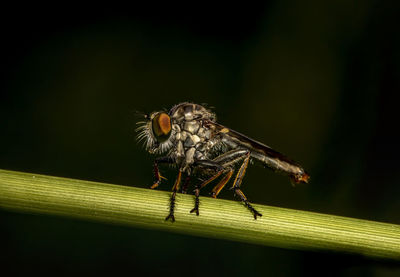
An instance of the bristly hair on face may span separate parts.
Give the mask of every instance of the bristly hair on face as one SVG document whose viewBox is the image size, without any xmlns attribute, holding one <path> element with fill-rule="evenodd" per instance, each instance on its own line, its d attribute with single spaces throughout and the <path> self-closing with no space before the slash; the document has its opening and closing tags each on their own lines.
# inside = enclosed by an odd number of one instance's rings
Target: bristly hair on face
<svg viewBox="0 0 400 277">
<path fill-rule="evenodd" d="M 135 130 L 137 134 L 136 139 L 138 143 L 144 142 L 143 143 L 143 147 L 148 151 L 149 151 L 154 148 L 155 144 L 155 140 L 151 130 L 152 126 L 151 125 L 150 115 L 142 113 L 141 115 L 144 120 L 142 120 L 135 123 L 140 126 L 138 126 Z M 136 113 L 139 115 L 139 112 Z"/>
<path fill-rule="evenodd" d="M 135 130 L 137 134 L 136 138 L 138 143 L 143 142 L 143 146 L 149 153 L 154 154 L 159 154 L 164 153 L 169 150 L 170 150 L 173 145 L 172 141 L 171 141 L 175 134 L 175 132 L 173 129 L 169 139 L 161 143 L 157 141 L 153 133 L 152 128 L 152 120 L 158 112 L 154 112 L 149 114 L 140 113 L 141 117 L 144 119 L 135 123 L 139 125 Z"/>
</svg>

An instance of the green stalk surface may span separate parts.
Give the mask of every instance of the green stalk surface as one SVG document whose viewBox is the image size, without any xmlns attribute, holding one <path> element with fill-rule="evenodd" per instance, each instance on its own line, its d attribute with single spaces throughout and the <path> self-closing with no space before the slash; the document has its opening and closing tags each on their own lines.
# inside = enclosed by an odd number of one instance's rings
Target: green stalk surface
<svg viewBox="0 0 400 277">
<path fill-rule="evenodd" d="M 94 182 L 4 170 L 0 170 L 0 208 L 13 211 L 64 216 L 99 222 L 127 225 L 135 227 L 162 230 L 191 235 L 250 243 L 284 248 L 347 252 L 372 257 L 400 260 L 400 225 L 390 224 L 324 214 L 259 205 L 253 206 L 264 215 L 256 221 L 247 209 L 237 201 L 231 201 L 200 196 L 200 217 L 189 213 L 195 204 L 193 195 L 178 194 L 176 202 L 175 222 L 165 221 L 165 217 L 168 216 L 170 192 Z"/>
</svg>

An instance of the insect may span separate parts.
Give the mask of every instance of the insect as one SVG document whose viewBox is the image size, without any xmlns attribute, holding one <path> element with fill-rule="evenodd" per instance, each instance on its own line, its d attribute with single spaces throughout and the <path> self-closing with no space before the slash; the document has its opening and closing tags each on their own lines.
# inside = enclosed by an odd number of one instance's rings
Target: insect
<svg viewBox="0 0 400 277">
<path fill-rule="evenodd" d="M 185 102 L 174 106 L 168 111 L 155 112 L 144 116 L 145 120 L 136 123 L 140 125 L 136 130 L 138 142 L 144 140 L 144 146 L 149 153 L 159 155 L 154 162 L 154 174 L 155 180 L 150 189 L 156 189 L 164 178 L 159 171 L 159 164 L 166 164 L 175 165 L 179 171 L 172 189 L 172 194 L 170 200 L 169 213 L 165 220 L 175 221 L 174 213 L 176 193 L 181 189 L 183 193 L 186 193 L 191 177 L 199 173 L 207 177 L 195 185 L 195 206 L 190 212 L 199 215 L 199 195 L 202 188 L 219 177 L 219 181 L 212 190 L 211 196 L 215 198 L 233 176 L 237 165 L 239 165 L 231 188 L 234 192 L 251 212 L 255 219 L 262 216 L 249 202 L 241 189 L 241 183 L 251 158 L 274 170 L 287 174 L 294 183 L 305 183 L 309 182 L 309 176 L 300 165 L 278 152 L 267 146 L 216 122 L 216 115 L 204 106 L 192 103 Z"/>
</svg>

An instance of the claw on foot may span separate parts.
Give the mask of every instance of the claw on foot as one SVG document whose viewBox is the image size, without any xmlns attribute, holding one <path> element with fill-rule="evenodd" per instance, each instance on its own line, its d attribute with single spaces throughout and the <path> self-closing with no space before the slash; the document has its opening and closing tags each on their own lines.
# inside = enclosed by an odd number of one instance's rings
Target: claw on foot
<svg viewBox="0 0 400 277">
<path fill-rule="evenodd" d="M 158 187 L 161 182 L 162 179 L 167 180 L 167 178 L 163 177 L 160 173 L 156 173 L 158 174 L 156 177 L 157 182 L 156 180 L 155 182 L 150 188 L 150 189 L 154 189 Z"/>
<path fill-rule="evenodd" d="M 175 220 L 175 218 L 173 214 L 169 214 L 165 219 L 167 222 L 170 218 L 173 223 Z"/>
<path fill-rule="evenodd" d="M 157 182 L 153 184 L 150 188 L 150 189 L 154 189 L 158 187 L 159 186 L 159 182 Z"/>
<path fill-rule="evenodd" d="M 190 212 L 190 213 L 194 213 L 195 212 L 198 217 L 199 215 L 199 209 L 197 208 L 193 208 Z"/>
<path fill-rule="evenodd" d="M 257 218 L 257 216 L 262 217 L 262 214 L 255 210 L 253 210 L 253 214 L 255 221 Z"/>
</svg>

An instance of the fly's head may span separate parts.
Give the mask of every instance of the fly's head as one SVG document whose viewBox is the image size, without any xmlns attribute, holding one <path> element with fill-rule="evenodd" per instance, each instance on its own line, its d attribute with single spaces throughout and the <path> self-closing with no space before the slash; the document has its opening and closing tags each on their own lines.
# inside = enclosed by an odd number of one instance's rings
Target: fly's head
<svg viewBox="0 0 400 277">
<path fill-rule="evenodd" d="M 139 126 L 136 130 L 137 134 L 137 138 L 138 142 L 143 141 L 143 145 L 149 153 L 156 154 L 160 154 L 166 152 L 171 149 L 173 145 L 172 140 L 172 135 L 173 131 L 172 128 L 172 124 L 170 116 L 165 112 L 154 112 L 149 115 L 144 115 L 144 121 L 136 122 Z"/>
</svg>

